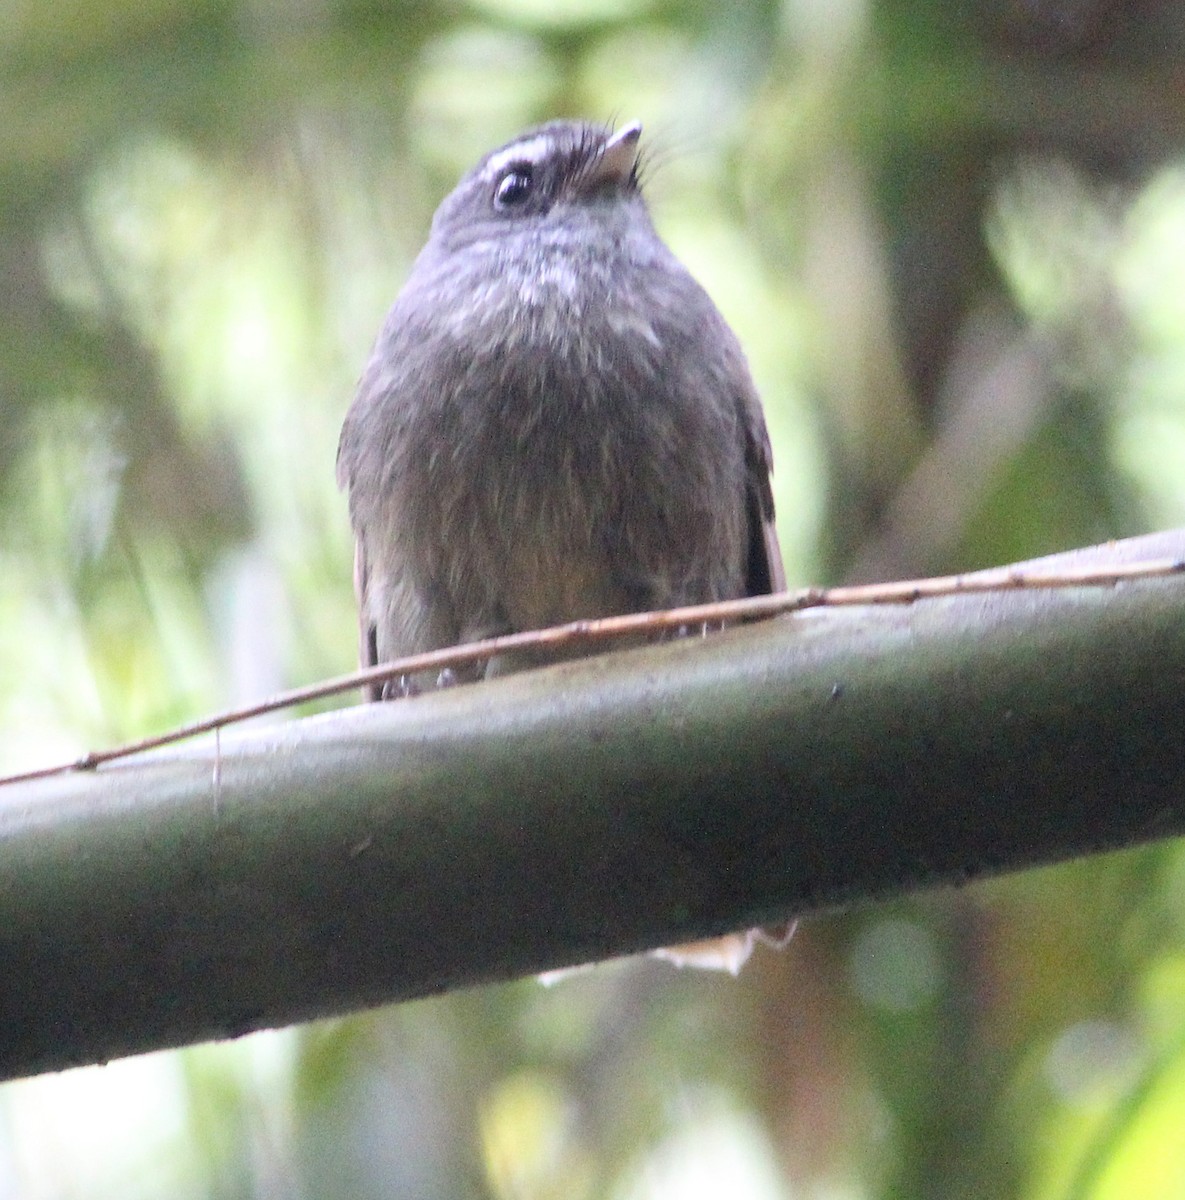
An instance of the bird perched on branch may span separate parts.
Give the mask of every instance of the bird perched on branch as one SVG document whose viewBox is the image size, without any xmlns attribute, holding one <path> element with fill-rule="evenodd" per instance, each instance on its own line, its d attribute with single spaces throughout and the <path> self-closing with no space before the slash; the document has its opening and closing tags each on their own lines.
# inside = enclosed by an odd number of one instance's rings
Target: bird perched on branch
<svg viewBox="0 0 1185 1200">
<path fill-rule="evenodd" d="M 771 451 L 761 406 L 741 346 L 713 303 L 654 231 L 639 185 L 639 123 L 616 130 L 585 122 L 556 121 L 528 131 L 480 160 L 438 208 L 427 242 L 383 325 L 341 433 L 337 468 L 354 527 L 362 660 L 365 665 L 465 642 L 577 620 L 757 595 L 785 588 L 770 485 Z M 471 672 L 491 674 L 550 660 L 522 654 Z M 430 681 L 408 679 L 396 690 L 413 691 Z"/>
</svg>

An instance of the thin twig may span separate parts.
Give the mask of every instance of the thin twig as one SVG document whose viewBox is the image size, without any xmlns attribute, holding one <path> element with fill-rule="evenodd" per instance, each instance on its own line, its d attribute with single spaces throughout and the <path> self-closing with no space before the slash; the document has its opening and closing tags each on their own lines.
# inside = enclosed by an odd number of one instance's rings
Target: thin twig
<svg viewBox="0 0 1185 1200">
<path fill-rule="evenodd" d="M 1014 566 L 973 573 L 896 582 L 828 588 L 813 588 L 665 610 L 577 621 L 541 630 L 512 634 L 414 655 L 282 693 L 252 705 L 211 715 L 160 734 L 103 750 L 93 751 L 71 761 L 0 777 L 0 786 L 83 770 L 206 733 L 265 714 L 413 674 L 471 664 L 516 651 L 562 646 L 577 642 L 607 640 L 683 627 L 760 619 L 810 608 L 913 603 L 917 600 L 1006 590 L 1112 586 L 1124 581 L 1185 574 L 1185 559 L 1171 558 L 1101 567 L 1065 567 L 1050 571 L 1034 571 Z"/>
</svg>

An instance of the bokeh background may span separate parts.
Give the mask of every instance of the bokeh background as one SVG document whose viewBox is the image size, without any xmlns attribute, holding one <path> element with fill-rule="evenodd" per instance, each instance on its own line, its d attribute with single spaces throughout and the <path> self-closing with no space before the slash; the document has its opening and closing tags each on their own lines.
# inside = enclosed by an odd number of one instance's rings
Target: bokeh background
<svg viewBox="0 0 1185 1200">
<path fill-rule="evenodd" d="M 0 770 L 43 763 L 349 669 L 356 646 L 346 511 L 332 479 L 337 432 L 374 334 L 442 196 L 480 152 L 555 114 L 643 120 L 657 226 L 713 294 L 748 348 L 774 433 L 781 535 L 792 583 L 869 580 L 976 567 L 1185 522 L 1185 7 L 1172 0 L 649 0 L 441 0 L 385 4 L 351 0 L 0 0 Z M 590 1198 L 1160 1197 L 1185 1194 L 1185 852 L 1172 843 L 807 922 L 785 953 L 760 952 L 738 982 L 643 961 L 609 964 L 548 990 L 532 981 L 468 991 L 344 1020 L 0 1086 L 0 1198 Z"/>
</svg>

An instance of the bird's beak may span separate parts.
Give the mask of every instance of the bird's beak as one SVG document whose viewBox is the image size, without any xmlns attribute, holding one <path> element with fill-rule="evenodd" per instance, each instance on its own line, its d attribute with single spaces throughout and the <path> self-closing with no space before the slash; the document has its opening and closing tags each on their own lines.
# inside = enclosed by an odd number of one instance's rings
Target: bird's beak
<svg viewBox="0 0 1185 1200">
<path fill-rule="evenodd" d="M 605 144 L 599 155 L 591 164 L 581 180 L 582 190 L 590 190 L 606 184 L 623 185 L 630 177 L 637 162 L 637 148 L 642 128 L 641 122 L 634 121 L 614 133 Z"/>
</svg>

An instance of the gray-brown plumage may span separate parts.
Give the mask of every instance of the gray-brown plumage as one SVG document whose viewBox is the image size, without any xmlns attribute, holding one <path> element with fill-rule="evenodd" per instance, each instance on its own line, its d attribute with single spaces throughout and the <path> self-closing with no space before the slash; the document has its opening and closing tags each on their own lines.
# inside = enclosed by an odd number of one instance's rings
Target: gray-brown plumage
<svg viewBox="0 0 1185 1200">
<path fill-rule="evenodd" d="M 581 122 L 556 122 L 534 129 L 485 157 L 441 204 L 429 238 L 383 326 L 341 433 L 337 477 L 347 492 L 356 541 L 356 580 L 363 665 L 481 638 L 586 618 L 761 594 L 784 587 L 770 484 L 771 452 L 761 407 L 740 345 L 710 299 L 657 237 L 638 187 L 637 124 L 616 132 Z M 655 952 L 681 964 L 739 969 L 761 930 Z M 539 657 L 490 662 L 489 673 L 529 665 Z"/>
<path fill-rule="evenodd" d="M 773 523 L 769 442 L 760 404 L 740 345 L 712 302 L 656 235 L 638 186 L 637 124 L 618 131 L 567 120 L 543 125 L 484 157 L 441 204 L 426 244 L 386 319 L 342 430 L 337 462 L 356 537 L 356 577 L 364 665 L 489 636 L 580 619 L 765 593 L 785 586 Z M 490 664 L 493 671 L 531 664 L 526 660 Z"/>
</svg>

